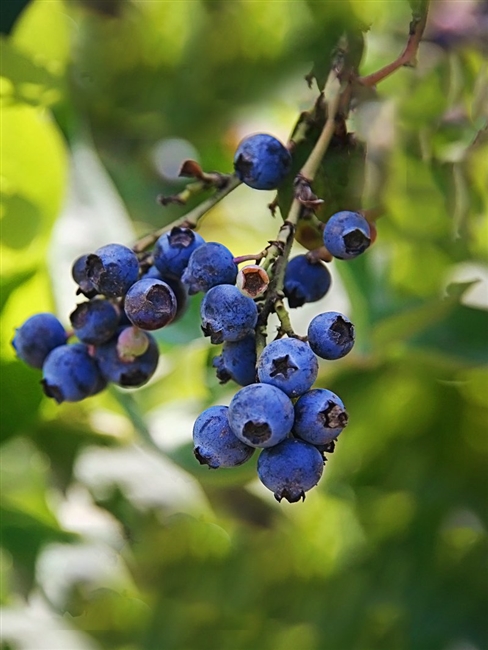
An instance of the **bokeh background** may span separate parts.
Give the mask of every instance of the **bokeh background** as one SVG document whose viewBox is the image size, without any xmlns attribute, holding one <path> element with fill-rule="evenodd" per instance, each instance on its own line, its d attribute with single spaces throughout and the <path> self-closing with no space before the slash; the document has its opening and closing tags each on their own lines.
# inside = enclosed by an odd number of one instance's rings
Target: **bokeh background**
<svg viewBox="0 0 488 650">
<path fill-rule="evenodd" d="M 10 342 L 15 328 L 36 311 L 55 311 L 66 325 L 77 300 L 69 269 L 74 258 L 110 242 L 125 243 L 180 216 L 188 208 L 158 206 L 155 196 L 179 191 L 178 167 L 184 158 L 197 159 L 206 170 L 232 171 L 232 155 L 241 136 L 263 130 L 286 140 L 300 112 L 310 107 L 319 93 L 303 81 L 314 61 L 325 62 L 338 35 L 351 20 L 370 25 L 361 71 L 366 74 L 391 61 L 403 48 L 410 18 L 409 2 L 193 0 L 8 0 L 2 19 L 1 298 L 1 553 L 2 650 L 485 650 L 488 646 L 487 552 L 488 220 L 486 2 L 434 2 L 417 69 L 402 69 L 378 88 L 377 96 L 357 109 L 352 126 L 369 145 L 369 187 L 381 192 L 387 209 L 374 248 L 357 261 L 331 263 L 334 288 L 321 302 L 295 311 L 292 322 L 301 334 L 314 314 L 331 309 L 344 311 L 356 324 L 357 346 L 344 360 L 322 364 L 318 384 L 339 393 L 348 408 L 351 422 L 328 460 L 321 483 L 299 504 L 278 503 L 256 479 L 255 460 L 235 470 L 207 471 L 192 456 L 191 433 L 194 419 L 207 405 L 228 404 L 237 386 L 219 386 L 210 363 L 219 350 L 200 335 L 197 297 L 182 320 L 157 334 L 162 354 L 157 376 L 137 392 L 111 389 L 80 404 L 57 405 L 41 395 L 39 373 L 16 361 Z M 209 213 L 199 230 L 207 240 L 222 241 L 237 255 L 260 251 L 281 223 L 266 209 L 274 194 L 240 187 Z"/>
</svg>

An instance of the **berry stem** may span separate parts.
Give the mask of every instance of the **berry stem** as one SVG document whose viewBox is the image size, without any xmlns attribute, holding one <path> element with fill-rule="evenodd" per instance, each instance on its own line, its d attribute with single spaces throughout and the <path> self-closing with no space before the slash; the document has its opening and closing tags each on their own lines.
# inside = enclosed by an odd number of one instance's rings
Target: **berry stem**
<svg viewBox="0 0 488 650">
<path fill-rule="evenodd" d="M 178 219 L 151 233 L 140 238 L 134 245 L 132 250 L 136 253 L 140 253 L 151 247 L 161 236 L 175 227 L 183 227 L 195 229 L 200 221 L 208 211 L 240 185 L 241 181 L 234 175 L 229 175 L 227 184 L 206 200 L 201 203 L 192 210 Z"/>
</svg>

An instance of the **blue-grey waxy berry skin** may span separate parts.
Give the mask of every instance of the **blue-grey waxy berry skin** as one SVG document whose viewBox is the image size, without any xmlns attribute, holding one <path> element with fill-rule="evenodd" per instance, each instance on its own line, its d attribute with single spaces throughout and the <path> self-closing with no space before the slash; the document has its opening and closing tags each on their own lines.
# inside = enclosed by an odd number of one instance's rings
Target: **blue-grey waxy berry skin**
<svg viewBox="0 0 488 650">
<path fill-rule="evenodd" d="M 159 329 L 171 323 L 175 316 L 177 311 L 177 302 L 176 297 L 173 291 L 167 283 L 157 279 L 149 278 L 143 278 L 132 285 L 125 296 L 124 307 L 125 312 L 132 324 L 144 330 L 154 330 Z"/>
<path fill-rule="evenodd" d="M 299 307 L 306 303 L 316 302 L 326 295 L 331 285 L 331 276 L 329 271 L 325 265 L 321 262 L 312 263 L 305 255 L 298 255 L 290 260 L 286 267 L 284 281 L 284 293 L 288 300 L 289 306 L 293 308 Z"/>
<path fill-rule="evenodd" d="M 291 168 L 291 155 L 284 145 L 274 137 L 268 134 L 259 133 L 244 138 L 239 144 L 234 157 L 234 165 L 235 173 L 242 182 L 254 189 L 263 190 L 276 189 L 288 174 Z"/>
<path fill-rule="evenodd" d="M 228 406 L 212 406 L 199 415 L 195 422 L 193 430 L 194 454 L 198 461 L 212 469 L 238 466 L 250 459 L 254 452 L 254 448 L 241 442 L 233 433 L 228 422 Z"/>
<path fill-rule="evenodd" d="M 97 249 L 94 254 L 87 255 L 86 262 L 86 275 L 97 291 L 102 294 L 108 297 L 123 297 L 133 283 L 137 281 L 139 273 L 139 265 L 137 257 L 133 251 L 127 247 L 119 244 L 110 244 Z"/>
<path fill-rule="evenodd" d="M 117 350 L 117 344 L 118 336 L 123 328 L 121 328 L 111 340 L 95 348 L 95 358 L 105 379 L 118 385 L 127 388 L 143 386 L 152 376 L 156 370 L 159 358 L 159 352 L 156 340 L 151 334 L 145 333 L 149 341 L 149 345 L 145 353 L 132 360 L 126 361 L 120 359 Z"/>
<path fill-rule="evenodd" d="M 244 443 L 254 447 L 264 448 L 273 446 L 285 439 L 293 427 L 294 415 L 293 404 L 286 394 L 274 386 L 256 383 L 247 386 L 239 390 L 233 398 L 229 406 L 228 416 L 230 426 L 235 435 Z"/>
<path fill-rule="evenodd" d="M 318 360 L 308 344 L 298 339 L 290 338 L 282 338 L 271 342 L 263 351 L 257 363 L 257 372 L 259 380 L 263 383 L 275 386 L 292 398 L 301 395 L 310 389 L 316 379 L 318 372 Z"/>
<path fill-rule="evenodd" d="M 308 327 L 308 341 L 311 348 L 318 357 L 328 360 L 336 360 L 343 357 L 349 353 L 354 346 L 355 336 L 354 326 L 349 319 L 342 314 L 333 311 L 320 314 L 313 318 Z"/>
<path fill-rule="evenodd" d="M 188 288 L 189 295 L 193 295 L 199 292 L 206 292 L 213 287 L 222 284 L 235 284 L 238 268 L 234 261 L 231 251 L 221 244 L 216 242 L 207 242 L 196 249 L 191 255 L 188 264 L 181 277 L 182 281 Z"/>
<path fill-rule="evenodd" d="M 214 358 L 213 365 L 217 370 L 217 377 L 221 383 L 225 383 L 231 379 L 241 386 L 245 386 L 256 382 L 256 343 L 254 335 L 250 335 L 237 342 L 225 342 L 223 346 L 221 355 Z"/>
<path fill-rule="evenodd" d="M 294 432 L 296 436 L 314 445 L 325 445 L 336 439 L 348 423 L 348 416 L 342 401 L 335 393 L 326 389 L 313 389 L 300 397 L 295 406 L 295 417 Z"/>
<path fill-rule="evenodd" d="M 100 391 L 105 385 L 96 361 L 91 357 L 85 344 L 78 343 L 60 346 L 52 350 L 44 362 L 42 370 L 43 374 L 42 383 L 45 394 L 53 398 L 59 403 L 80 401 Z"/>
<path fill-rule="evenodd" d="M 212 343 L 217 344 L 227 341 L 236 342 L 253 333 L 257 322 L 258 312 L 257 307 L 252 299 L 244 295 L 233 285 L 222 284 L 211 288 L 205 295 L 200 306 L 201 324 L 202 330 L 205 336 L 209 336 Z"/>
<path fill-rule="evenodd" d="M 175 295 L 177 303 L 177 308 L 175 317 L 173 319 L 172 323 L 176 322 L 185 312 L 188 305 L 188 290 L 179 277 L 169 274 L 162 274 L 155 266 L 151 266 L 145 274 L 140 279 L 150 278 L 162 280 L 164 282 L 169 285 Z"/>
<path fill-rule="evenodd" d="M 51 313 L 39 313 L 32 316 L 25 321 L 21 327 L 17 328 L 12 343 L 18 357 L 20 359 L 29 365 L 38 369 L 42 368 L 44 362 L 47 356 L 53 349 L 66 343 L 67 338 L 66 333 L 64 328 L 57 318 Z"/>
<path fill-rule="evenodd" d="M 275 498 L 280 502 L 283 498 L 292 503 L 305 498 L 305 493 L 316 485 L 322 476 L 324 464 L 322 454 L 313 446 L 298 439 L 285 439 L 282 443 L 269 449 L 264 449 L 259 456 L 257 466 L 258 477 L 265 486 L 274 493 Z"/>
<path fill-rule="evenodd" d="M 371 234 L 370 227 L 366 219 L 360 214 L 356 212 L 346 211 L 341 211 L 331 216 L 327 222 L 324 229 L 323 236 L 324 243 L 329 252 L 335 257 L 339 259 L 353 259 L 365 251 L 371 245 Z"/>
<path fill-rule="evenodd" d="M 79 304 L 76 308 L 70 315 L 70 321 L 74 332 L 78 339 L 84 343 L 96 345 L 103 343 L 108 340 L 113 336 L 119 325 L 119 313 L 110 302 L 103 300 L 93 300 Z"/>
<path fill-rule="evenodd" d="M 162 235 L 157 241 L 154 247 L 153 254 L 154 264 L 162 274 L 170 274 L 180 277 L 187 266 L 190 256 L 197 248 L 206 242 L 199 234 L 188 228 L 174 227 L 171 231 Z"/>
<path fill-rule="evenodd" d="M 86 262 L 88 255 L 82 255 L 76 259 L 72 266 L 71 270 L 73 279 L 78 285 L 78 294 L 80 293 L 89 298 L 94 297 L 97 293 L 97 291 L 87 276 L 86 269 Z"/>
</svg>

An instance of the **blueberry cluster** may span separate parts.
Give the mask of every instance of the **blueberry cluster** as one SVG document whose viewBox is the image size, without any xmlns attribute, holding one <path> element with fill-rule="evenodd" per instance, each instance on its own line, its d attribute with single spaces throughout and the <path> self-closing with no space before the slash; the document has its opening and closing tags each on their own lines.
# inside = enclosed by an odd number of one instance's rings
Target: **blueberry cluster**
<svg viewBox="0 0 488 650">
<path fill-rule="evenodd" d="M 149 252 L 113 243 L 75 260 L 71 273 L 84 299 L 70 315 L 70 332 L 50 313 L 35 314 L 16 330 L 12 343 L 20 360 L 42 371 L 42 385 L 46 395 L 59 402 L 78 402 L 103 390 L 109 382 L 125 388 L 142 386 L 153 376 L 158 364 L 159 348 L 152 332 L 175 322 L 184 311 L 190 295 L 204 293 L 200 308 L 201 328 L 212 344 L 223 345 L 219 354 L 212 363 L 221 384 L 233 379 L 240 387 L 228 406 L 211 406 L 198 417 L 193 429 L 194 453 L 199 462 L 211 468 L 235 467 L 249 460 L 256 448 L 261 450 L 257 465 L 258 477 L 277 499 L 296 502 L 318 483 L 323 471 L 326 451 L 330 453 L 349 419 L 341 399 L 329 390 L 313 387 L 318 373 L 318 359 L 337 360 L 349 353 L 354 343 L 354 326 L 344 315 L 332 311 L 319 314 L 310 322 L 306 338 L 292 332 L 282 301 L 285 297 L 291 309 L 320 300 L 330 290 L 331 275 L 319 255 L 298 255 L 289 260 L 279 242 L 273 242 L 260 254 L 236 259 L 228 248 L 217 242 L 206 242 L 193 228 L 176 226 L 151 239 L 154 248 Z M 291 170 L 291 157 L 287 148 L 269 134 L 256 134 L 241 141 L 234 158 L 235 176 L 254 189 L 278 188 Z M 360 213 L 345 211 L 333 215 L 324 226 L 324 244 L 332 255 L 345 260 L 358 256 L 370 245 L 375 233 Z M 276 339 L 266 344 L 266 317 L 274 311 L 280 316 L 281 327 Z M 257 263 L 238 268 L 238 264 L 249 259 Z"/>
</svg>

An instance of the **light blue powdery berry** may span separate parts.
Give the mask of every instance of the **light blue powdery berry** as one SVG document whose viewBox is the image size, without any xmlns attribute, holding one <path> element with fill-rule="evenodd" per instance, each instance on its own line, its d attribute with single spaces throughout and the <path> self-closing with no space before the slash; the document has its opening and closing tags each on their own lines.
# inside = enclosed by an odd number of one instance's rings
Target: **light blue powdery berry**
<svg viewBox="0 0 488 650">
<path fill-rule="evenodd" d="M 371 234 L 370 227 L 366 219 L 360 214 L 356 212 L 346 211 L 341 211 L 331 216 L 327 222 L 324 229 L 323 236 L 324 243 L 326 247 L 333 256 L 340 259 L 353 259 L 365 251 L 371 245 Z"/>
<path fill-rule="evenodd" d="M 254 335 L 250 335 L 239 341 L 235 342 L 228 341 L 224 343 L 221 355 L 213 359 L 213 365 L 217 370 L 217 377 L 221 383 L 225 383 L 231 379 L 240 385 L 245 386 L 256 382 L 256 341 Z"/>
<path fill-rule="evenodd" d="M 125 246 L 118 244 L 110 244 L 97 249 L 94 254 L 87 255 L 86 262 L 86 276 L 98 292 L 109 297 L 123 297 L 133 283 L 137 281 L 139 272 L 139 265 L 137 257 L 133 251 Z"/>
<path fill-rule="evenodd" d="M 332 391 L 325 389 L 313 389 L 301 396 L 295 405 L 295 417 L 294 432 L 299 438 L 316 445 L 325 445 L 335 439 L 344 429 L 348 421 L 348 415 L 341 399 Z"/>
<path fill-rule="evenodd" d="M 83 342 L 89 344 L 100 344 L 110 339 L 118 328 L 119 322 L 119 313 L 111 303 L 106 300 L 100 299 L 80 303 L 70 315 L 70 322 L 77 337 Z"/>
<path fill-rule="evenodd" d="M 212 406 L 199 415 L 195 422 L 193 430 L 194 455 L 201 464 L 205 464 L 214 469 L 224 467 L 233 467 L 241 465 L 252 456 L 254 449 L 240 441 L 233 433 L 228 422 L 228 406 Z"/>
<path fill-rule="evenodd" d="M 291 431 L 294 419 L 294 411 L 293 404 L 286 394 L 274 386 L 263 384 L 251 384 L 238 391 L 231 401 L 228 414 L 230 426 L 235 435 L 244 443 L 254 447 L 269 447 L 277 444 L 283 440 Z"/>
<path fill-rule="evenodd" d="M 335 312 L 326 312 L 315 316 L 309 324 L 308 333 L 308 341 L 311 348 L 318 357 L 328 360 L 335 360 L 343 357 L 349 353 L 354 345 L 355 337 L 354 327 L 350 320 L 342 314 Z"/>
<path fill-rule="evenodd" d="M 96 362 L 89 354 L 87 345 L 81 343 L 71 345 L 67 344 L 54 348 L 47 357 L 42 368 L 43 374 L 42 385 L 46 395 L 53 398 L 59 403 L 80 401 L 98 392 L 105 386 Z"/>
<path fill-rule="evenodd" d="M 29 318 L 16 330 L 12 343 L 18 357 L 27 364 L 35 368 L 40 369 L 49 353 L 57 347 L 65 344 L 67 339 L 66 333 L 64 328 L 58 319 L 53 314 L 44 312 L 33 315 Z"/>
<path fill-rule="evenodd" d="M 257 470 L 259 479 L 267 488 L 273 492 L 276 499 L 280 501 L 284 498 L 292 503 L 305 498 L 305 493 L 317 484 L 322 476 L 324 463 L 321 453 L 313 446 L 300 440 L 292 439 L 287 439 L 276 446 L 262 451 L 258 459 Z"/>
<path fill-rule="evenodd" d="M 180 277 L 187 266 L 190 256 L 197 248 L 205 243 L 204 239 L 200 235 L 189 228 L 177 227 L 173 227 L 171 231 L 162 235 L 157 241 L 154 248 L 153 253 L 154 264 L 162 274 L 170 274 Z"/>
<path fill-rule="evenodd" d="M 257 371 L 258 377 L 261 382 L 275 386 L 283 391 L 290 397 L 296 397 L 308 391 L 314 383 L 318 373 L 318 362 L 316 357 L 308 344 L 298 339 L 290 338 L 284 338 L 273 341 L 265 347 L 257 363 Z"/>
<path fill-rule="evenodd" d="M 205 295 L 200 307 L 203 334 L 210 337 L 212 343 L 217 344 L 226 341 L 238 341 L 253 333 L 258 314 L 257 307 L 253 300 L 243 294 L 233 285 L 222 284 L 211 288 Z"/>
<path fill-rule="evenodd" d="M 198 292 L 206 292 L 213 287 L 222 284 L 235 284 L 238 268 L 234 261 L 232 253 L 222 244 L 215 242 L 208 242 L 198 247 L 191 255 L 189 259 L 188 264 L 182 275 L 182 282 L 187 285 L 189 294 L 192 295 Z"/>
<path fill-rule="evenodd" d="M 326 295 L 331 285 L 331 276 L 329 271 L 325 265 L 321 262 L 311 262 L 306 255 L 298 255 L 290 260 L 286 267 L 284 281 L 284 293 L 288 300 L 289 306 L 293 308 L 299 307 L 306 303 L 316 302 Z"/>
<path fill-rule="evenodd" d="M 258 133 L 244 138 L 239 144 L 234 157 L 234 169 L 239 179 L 247 185 L 257 190 L 270 190 L 278 187 L 290 171 L 291 167 L 291 155 L 284 145 L 274 137 L 268 134 Z"/>
</svg>

